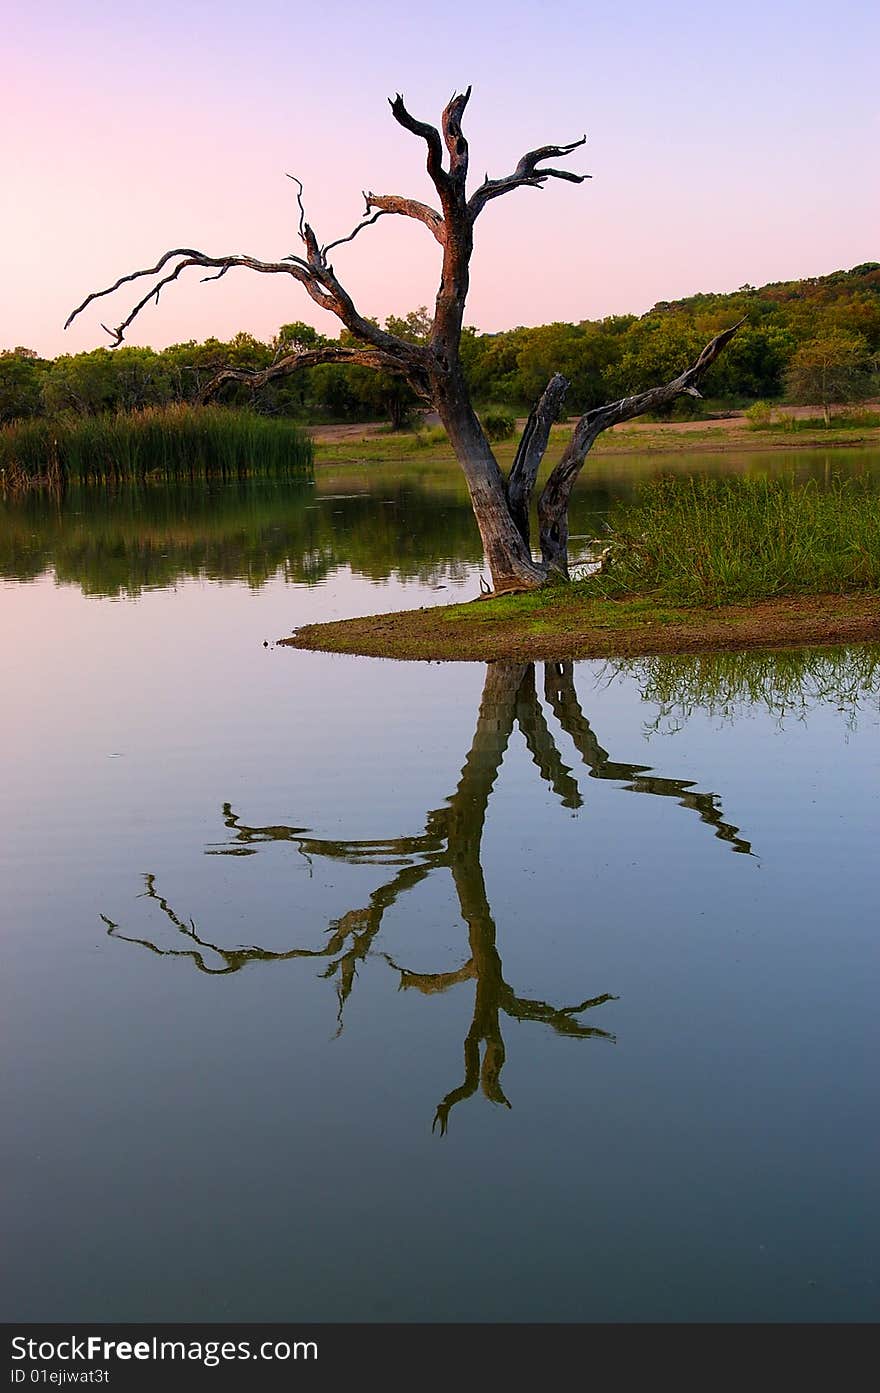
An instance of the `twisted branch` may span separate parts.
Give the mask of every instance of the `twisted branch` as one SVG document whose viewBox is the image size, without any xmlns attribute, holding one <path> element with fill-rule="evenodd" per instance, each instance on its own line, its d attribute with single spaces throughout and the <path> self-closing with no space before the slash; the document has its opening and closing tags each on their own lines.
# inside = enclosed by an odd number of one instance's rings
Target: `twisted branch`
<svg viewBox="0 0 880 1393">
<path fill-rule="evenodd" d="M 547 159 L 564 157 L 586 143 L 587 138 L 585 134 L 581 139 L 563 146 L 547 145 L 528 152 L 521 158 L 512 174 L 499 179 L 490 179 L 487 173 L 483 183 L 470 198 L 467 205 L 471 220 L 475 219 L 488 201 L 521 187 L 532 187 L 541 188 L 548 178 L 555 178 L 575 183 L 581 183 L 592 176 L 552 167 L 542 168 L 541 163 Z"/>
<path fill-rule="evenodd" d="M 194 249 L 175 248 L 165 253 L 154 266 L 138 270 L 121 277 L 111 286 L 91 293 L 70 314 L 64 325 L 65 329 L 95 300 L 112 294 L 124 284 L 155 276 L 176 257 L 181 258 L 174 270 L 162 277 L 138 302 L 122 322 L 112 330 L 102 325 L 113 339 L 112 348 L 123 342 L 125 331 L 145 306 L 153 300 L 157 303 L 164 287 L 177 279 L 184 270 L 193 267 L 218 270 L 218 275 L 204 278 L 208 280 L 217 280 L 233 267 L 244 267 L 265 274 L 287 274 L 303 284 L 312 299 L 323 308 L 333 311 L 335 306 L 329 289 L 311 269 L 298 261 L 266 262 L 247 255 L 236 254 L 219 257 L 213 257 Z"/>
<path fill-rule="evenodd" d="M 407 365 L 391 354 L 372 349 L 328 345 L 320 348 L 287 355 L 278 359 L 265 369 L 257 370 L 226 368 L 219 371 L 205 386 L 199 394 L 199 399 L 204 402 L 211 398 L 226 383 L 232 381 L 247 383 L 255 392 L 274 379 L 290 375 L 294 372 L 326 364 L 339 364 L 353 366 L 361 366 L 398 375 L 406 375 L 408 371 Z"/>
<path fill-rule="evenodd" d="M 125 331 L 150 301 L 158 303 L 162 290 L 192 266 L 217 272 L 202 279 L 207 281 L 218 280 L 234 267 L 244 267 L 265 274 L 286 274 L 303 285 L 312 300 L 322 308 L 337 316 L 355 338 L 378 352 L 376 356 L 365 355 L 358 360 L 362 365 L 403 374 L 417 392 L 424 396 L 427 389 L 426 356 L 423 349 L 383 330 L 361 315 L 327 260 L 327 252 L 333 247 L 352 240 L 362 228 L 376 221 L 383 209 L 364 221 L 348 236 L 322 246 L 305 215 L 302 183 L 295 175 L 287 175 L 296 185 L 299 210 L 298 232 L 306 250 L 306 259 L 291 254 L 276 262 L 266 262 L 245 254 L 214 257 L 194 248 L 177 248 L 166 251 L 153 266 L 124 275 L 107 288 L 92 292 L 70 314 L 65 324 L 65 330 L 94 300 L 110 295 L 128 283 L 160 276 L 119 325 L 112 329 L 102 324 L 115 347 L 123 342 Z M 293 371 L 302 366 L 315 366 L 314 362 L 300 362 L 300 354 L 284 360 L 287 370 Z M 250 380 L 229 368 L 221 380 Z M 281 364 L 276 362 L 269 371 L 269 377 L 282 376 Z M 353 361 L 346 350 L 346 357 L 325 358 L 321 361 Z M 205 389 L 209 393 L 221 384 L 217 379 Z M 166 275 L 160 275 L 178 257 L 177 264 Z"/>
<path fill-rule="evenodd" d="M 344 244 L 353 241 L 359 233 L 367 227 L 373 225 L 387 210 L 381 209 L 371 216 L 364 218 L 353 230 L 348 236 L 337 239 L 325 245 L 320 249 L 322 260 L 326 263 L 327 253 L 333 248 Z"/>
</svg>

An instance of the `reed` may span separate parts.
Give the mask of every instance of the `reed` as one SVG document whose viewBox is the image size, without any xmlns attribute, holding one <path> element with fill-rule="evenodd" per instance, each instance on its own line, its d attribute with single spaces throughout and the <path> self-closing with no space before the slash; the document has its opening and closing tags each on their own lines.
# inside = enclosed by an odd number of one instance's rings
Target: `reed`
<svg viewBox="0 0 880 1393">
<path fill-rule="evenodd" d="M 731 477 L 720 479 L 661 479 L 646 486 L 623 508 L 618 508 L 609 520 L 610 549 L 602 575 L 592 577 L 589 583 L 609 595 L 642 594 L 686 605 L 717 605 L 789 594 L 840 593 L 880 589 L 880 489 L 869 479 L 835 479 L 826 488 L 785 478 Z"/>
<path fill-rule="evenodd" d="M 177 404 L 125 413 L 24 421 L 0 428 L 0 482 L 14 492 L 33 487 L 63 486 L 68 483 L 113 482 L 153 479 L 306 475 L 311 471 L 313 452 L 311 441 L 301 429 L 287 421 L 263 417 L 244 410 Z"/>
</svg>

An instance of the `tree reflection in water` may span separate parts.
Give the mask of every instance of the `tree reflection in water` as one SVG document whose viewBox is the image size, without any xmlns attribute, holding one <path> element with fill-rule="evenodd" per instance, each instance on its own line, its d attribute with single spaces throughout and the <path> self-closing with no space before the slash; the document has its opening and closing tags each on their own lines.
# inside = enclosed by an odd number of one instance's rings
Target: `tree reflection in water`
<svg viewBox="0 0 880 1393">
<path fill-rule="evenodd" d="M 320 857 L 349 863 L 396 866 L 396 872 L 370 895 L 368 902 L 331 922 L 323 947 L 271 951 L 257 946 L 223 947 L 201 937 L 193 920 L 183 921 L 159 892 L 153 874 L 147 875 L 145 892 L 185 942 L 170 948 L 122 933 L 119 925 L 102 915 L 110 935 L 164 956 L 187 958 L 202 972 L 221 975 L 238 972 L 249 963 L 315 958 L 328 960 L 323 976 L 336 982 L 340 1031 L 343 1011 L 356 979 L 358 965 L 373 951 L 399 973 L 401 987 L 432 995 L 471 980 L 475 984 L 473 1015 L 464 1043 L 464 1079 L 438 1103 L 434 1126 L 445 1133 L 451 1108 L 480 1089 L 489 1100 L 510 1107 L 500 1080 L 506 1056 L 500 1017 L 539 1022 L 568 1037 L 614 1040 L 611 1034 L 578 1018 L 615 998 L 606 992 L 562 1007 L 518 995 L 505 978 L 481 862 L 481 844 L 488 804 L 514 725 L 518 725 L 538 772 L 567 809 L 577 809 L 583 801 L 575 775 L 563 762 L 537 695 L 534 664 L 488 663 L 475 734 L 456 789 L 443 807 L 428 812 L 422 834 L 382 840 L 330 840 L 311 837 L 309 829 L 283 825 L 249 826 L 226 803 L 223 816 L 232 838 L 209 854 L 253 855 L 263 843 L 290 841 L 306 858 Z M 469 958 L 456 971 L 440 973 L 415 973 L 375 946 L 386 909 L 440 867 L 450 870 L 468 936 Z M 599 743 L 577 699 L 572 663 L 547 663 L 544 668 L 544 697 L 562 729 L 569 735 L 591 777 L 615 781 L 631 792 L 674 798 L 681 806 L 694 810 L 735 853 L 750 854 L 750 845 L 724 817 L 715 794 L 697 791 L 690 781 L 658 777 L 646 766 L 613 761 Z M 213 966 L 205 954 L 217 955 Z"/>
</svg>

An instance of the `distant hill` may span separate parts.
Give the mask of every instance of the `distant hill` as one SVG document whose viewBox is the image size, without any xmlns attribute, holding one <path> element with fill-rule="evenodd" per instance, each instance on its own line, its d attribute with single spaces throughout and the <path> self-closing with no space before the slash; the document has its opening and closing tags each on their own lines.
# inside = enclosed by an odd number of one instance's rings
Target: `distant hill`
<svg viewBox="0 0 880 1393">
<path fill-rule="evenodd" d="M 847 271 L 756 287 L 746 285 L 731 293 L 700 293 L 679 300 L 660 302 L 644 315 L 613 315 L 600 320 L 516 328 L 488 335 L 467 328 L 462 343 L 462 359 L 476 401 L 523 410 L 536 400 L 553 374 L 560 371 L 570 382 L 566 405 L 569 411 L 580 411 L 671 379 L 687 365 L 713 335 L 742 317 L 748 321 L 704 379 L 704 394 L 728 406 L 782 397 L 791 360 L 801 346 L 830 335 L 845 335 L 870 368 L 871 359 L 880 361 L 880 262 L 866 262 Z M 268 366 L 279 348 L 313 347 L 326 341 L 310 325 L 283 325 L 273 344 L 262 343 L 243 331 L 227 342 L 184 343 L 162 351 L 124 346 L 112 352 L 106 349 L 44 361 L 22 347 L 0 353 L 0 422 L 46 414 L 92 414 L 191 399 L 220 365 L 259 370 Z M 229 394 L 231 404 L 313 420 L 367 420 L 385 415 L 397 426 L 418 403 L 400 380 L 359 368 L 324 366 L 272 382 L 254 398 L 246 385 L 236 385 Z M 387 326 L 398 333 L 403 325 L 422 335 L 430 321 L 426 310 L 415 310 L 405 320 L 391 319 Z M 675 414 L 702 410 L 688 398 L 680 398 Z"/>
</svg>

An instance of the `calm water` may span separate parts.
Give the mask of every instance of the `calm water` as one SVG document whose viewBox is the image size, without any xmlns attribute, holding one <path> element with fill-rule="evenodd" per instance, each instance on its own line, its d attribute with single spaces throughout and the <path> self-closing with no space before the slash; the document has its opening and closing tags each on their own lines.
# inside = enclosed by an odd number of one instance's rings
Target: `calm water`
<svg viewBox="0 0 880 1393">
<path fill-rule="evenodd" d="M 478 591 L 479 548 L 459 481 L 437 468 L 411 479 L 351 469 L 319 474 L 316 486 L 170 491 L 0 507 L 2 826 L 4 1318 L 12 1320 L 875 1320 L 880 1312 L 878 1208 L 877 820 L 880 809 L 880 653 L 869 648 L 570 666 L 400 664 L 296 652 L 272 641 L 311 619 L 446 601 Z M 580 501 L 573 529 L 587 537 L 640 463 L 619 460 Z M 797 452 L 797 469 L 822 479 L 829 460 Z M 835 455 L 833 468 L 880 467 L 880 457 Z M 763 468 L 761 460 L 715 460 L 711 467 Z"/>
</svg>

